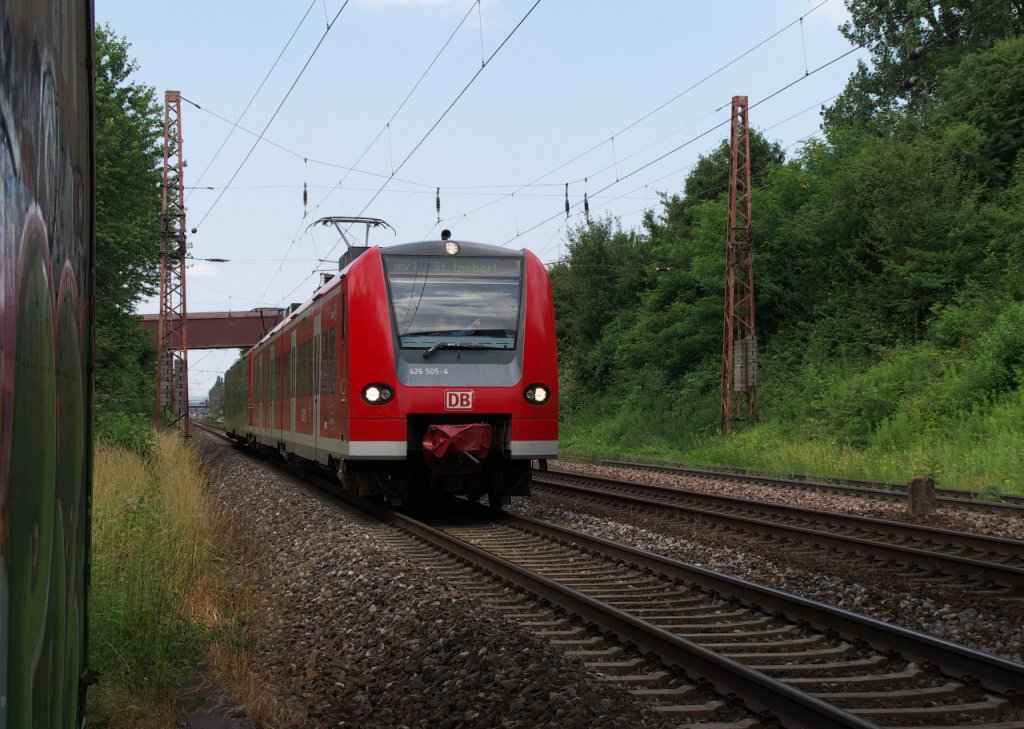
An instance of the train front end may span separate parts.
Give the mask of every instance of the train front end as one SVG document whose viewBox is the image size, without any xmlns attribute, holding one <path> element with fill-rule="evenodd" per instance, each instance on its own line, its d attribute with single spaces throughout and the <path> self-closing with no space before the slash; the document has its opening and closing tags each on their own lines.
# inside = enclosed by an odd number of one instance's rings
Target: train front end
<svg viewBox="0 0 1024 729">
<path fill-rule="evenodd" d="M 353 331 L 351 357 L 350 457 L 343 466 L 343 478 L 362 492 L 378 493 L 393 503 L 431 493 L 464 494 L 474 499 L 486 495 L 494 507 L 514 495 L 529 493 L 531 460 L 558 457 L 558 390 L 554 314 L 550 283 L 545 268 L 531 252 L 449 240 L 408 244 L 379 250 L 379 265 L 364 265 L 365 281 L 350 280 L 349 327 Z M 360 312 L 358 303 L 376 282 L 383 286 L 386 304 Z M 366 459 L 353 458 L 361 434 L 365 436 Z M 374 347 L 370 327 L 389 336 Z"/>
</svg>

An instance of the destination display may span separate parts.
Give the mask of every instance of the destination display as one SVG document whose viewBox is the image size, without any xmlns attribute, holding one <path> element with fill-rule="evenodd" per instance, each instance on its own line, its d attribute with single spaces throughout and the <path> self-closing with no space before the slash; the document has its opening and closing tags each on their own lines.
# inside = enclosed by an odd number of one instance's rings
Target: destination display
<svg viewBox="0 0 1024 729">
<path fill-rule="evenodd" d="M 518 278 L 521 270 L 522 258 L 472 258 L 409 256 L 384 256 L 389 277 L 415 276 L 427 274 L 431 276 L 457 276 Z"/>
</svg>

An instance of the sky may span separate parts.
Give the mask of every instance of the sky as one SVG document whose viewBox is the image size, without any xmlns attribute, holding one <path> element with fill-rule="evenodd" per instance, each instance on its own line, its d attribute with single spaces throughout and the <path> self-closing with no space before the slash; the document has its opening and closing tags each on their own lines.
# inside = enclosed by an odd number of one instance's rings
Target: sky
<svg viewBox="0 0 1024 729">
<path fill-rule="evenodd" d="M 368 242 L 385 246 L 438 237 L 442 227 L 452 230 L 453 238 L 530 249 L 548 264 L 565 255 L 567 232 L 584 223 L 584 194 L 593 218 L 613 217 L 626 230 L 639 226 L 644 210 L 660 211 L 658 193 L 679 193 L 693 164 L 728 138 L 732 96 L 748 96 L 750 124 L 793 154 L 820 129 L 820 109 L 839 93 L 865 51 L 854 49 L 837 29 L 849 17 L 841 0 L 279 0 L 271 4 L 237 0 L 179 0 L 173 4 L 120 0 L 95 0 L 96 20 L 127 39 L 138 69 L 131 80 L 154 87 L 162 105 L 166 89 L 181 91 L 188 238 L 191 258 L 187 272 L 187 311 L 240 311 L 305 301 L 347 247 L 334 228 L 314 225 L 321 216 L 368 216 L 383 219 L 394 229 L 374 228 Z M 189 352 L 189 388 L 192 399 L 202 397 L 238 356 L 232 349 Z M 138 307 L 145 314 L 159 311 L 155 297 Z M 354 244 L 363 243 L 364 229 L 351 229 Z M 564 215 L 567 183 L 570 216 Z"/>
</svg>

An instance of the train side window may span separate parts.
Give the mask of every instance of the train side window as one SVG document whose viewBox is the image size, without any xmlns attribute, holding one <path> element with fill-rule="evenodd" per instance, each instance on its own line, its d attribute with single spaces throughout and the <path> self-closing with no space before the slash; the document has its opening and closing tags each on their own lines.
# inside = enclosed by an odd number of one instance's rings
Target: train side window
<svg viewBox="0 0 1024 729">
<path fill-rule="evenodd" d="M 329 341 L 329 337 L 326 331 L 321 334 L 320 349 L 320 394 L 327 394 L 327 380 L 328 382 L 327 370 L 329 366 L 329 356 L 328 351 Z"/>
<path fill-rule="evenodd" d="M 294 347 L 288 351 L 288 391 L 289 397 L 295 397 L 295 383 L 294 379 L 295 375 L 295 349 Z"/>
<path fill-rule="evenodd" d="M 336 355 L 335 348 L 336 343 L 335 332 L 335 327 L 332 327 L 325 332 L 321 334 L 321 357 L 320 380 L 320 394 L 334 394 L 335 366 Z"/>
<path fill-rule="evenodd" d="M 272 356 L 270 360 L 270 397 L 271 401 L 277 400 L 277 388 L 278 378 L 277 374 L 278 366 L 278 357 Z"/>
<path fill-rule="evenodd" d="M 313 367 L 313 359 L 312 355 L 313 351 L 313 340 L 310 339 L 306 344 L 306 381 L 305 394 L 310 395 L 313 393 L 313 377 L 312 373 Z"/>
<path fill-rule="evenodd" d="M 329 333 L 329 347 L 330 357 L 329 380 L 329 393 L 334 395 L 336 386 L 337 374 L 337 351 L 336 328 L 332 327 Z"/>
<path fill-rule="evenodd" d="M 311 379 L 310 375 L 311 361 L 310 353 L 311 347 L 311 340 L 307 340 L 303 345 L 303 395 L 307 396 L 311 394 L 311 386 L 310 388 Z"/>
</svg>

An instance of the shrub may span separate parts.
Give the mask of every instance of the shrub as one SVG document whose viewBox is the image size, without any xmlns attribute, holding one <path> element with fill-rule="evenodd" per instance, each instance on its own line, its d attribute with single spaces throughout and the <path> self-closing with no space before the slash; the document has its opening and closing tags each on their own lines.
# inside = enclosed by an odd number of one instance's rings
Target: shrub
<svg viewBox="0 0 1024 729">
<path fill-rule="evenodd" d="M 121 448 L 142 456 L 147 457 L 152 456 L 155 443 L 152 424 L 149 419 L 137 414 L 115 413 L 106 412 L 97 414 L 95 422 L 95 435 L 97 440 L 109 446 Z"/>
</svg>

